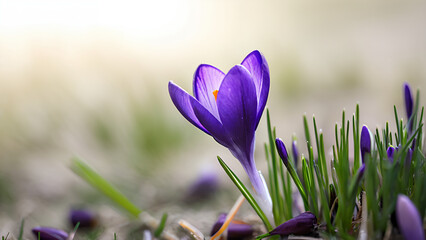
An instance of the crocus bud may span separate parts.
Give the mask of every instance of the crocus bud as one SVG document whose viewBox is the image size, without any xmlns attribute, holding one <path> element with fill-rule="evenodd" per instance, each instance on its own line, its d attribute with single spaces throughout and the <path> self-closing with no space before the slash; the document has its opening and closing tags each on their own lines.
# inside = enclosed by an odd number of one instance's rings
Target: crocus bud
<svg viewBox="0 0 426 240">
<path fill-rule="evenodd" d="M 413 150 L 409 148 L 407 151 L 406 157 L 405 160 L 405 167 L 409 168 L 410 167 L 413 153 Z"/>
<path fill-rule="evenodd" d="M 407 117 L 407 122 L 410 118 L 413 112 L 413 105 L 414 107 L 413 101 L 414 103 L 413 98 L 411 93 L 411 89 L 408 83 L 404 83 L 404 87 L 403 85 L 404 91 L 404 98 L 406 111 Z"/>
<path fill-rule="evenodd" d="M 38 238 L 39 237 L 40 240 L 66 240 L 68 237 L 68 233 L 65 232 L 65 231 L 53 228 L 47 227 L 36 227 L 32 229 L 33 234 L 35 235 L 38 240 Z"/>
<path fill-rule="evenodd" d="M 397 199 L 396 208 L 396 216 L 399 229 L 406 240 L 407 239 L 411 239 L 424 240 L 425 238 L 422 221 L 419 213 L 417 209 L 410 199 L 407 196 L 400 194 Z"/>
<path fill-rule="evenodd" d="M 371 152 L 372 144 L 371 137 L 371 133 L 367 126 L 365 124 L 362 128 L 361 132 L 360 143 L 360 147 L 361 153 L 362 163 L 365 163 L 365 155 L 370 153 Z"/>
<path fill-rule="evenodd" d="M 244 239 L 245 238 L 252 237 L 253 233 L 253 227 L 250 225 L 244 222 L 240 221 L 235 221 L 234 219 L 229 225 L 227 231 L 227 239 L 230 240 Z M 226 219 L 227 214 L 225 213 L 220 214 L 220 215 L 218 219 L 211 230 L 211 231 L 210 235 L 213 236 L 221 227 L 225 221 Z"/>
<path fill-rule="evenodd" d="M 270 232 L 270 235 L 291 235 L 289 234 L 300 235 L 309 234 L 313 232 L 315 228 L 317 221 L 316 217 L 313 213 L 309 212 L 305 212 L 285 222 Z"/>
<path fill-rule="evenodd" d="M 388 159 L 392 164 L 393 162 L 394 158 L 395 148 L 393 146 L 389 146 L 391 147 L 388 147 L 387 152 Z"/>
<path fill-rule="evenodd" d="M 277 138 L 275 142 L 278 153 L 282 160 L 285 166 L 286 165 L 287 167 L 288 163 L 288 154 L 285 146 L 282 140 L 283 139 Z"/>
<path fill-rule="evenodd" d="M 293 141 L 292 144 L 292 153 L 294 161 L 296 167 L 297 169 L 297 166 L 299 154 L 297 147 L 297 145 L 296 141 Z"/>
<path fill-rule="evenodd" d="M 358 169 L 356 182 L 357 184 L 358 186 L 359 184 L 360 183 L 363 176 L 364 176 L 365 168 L 365 164 L 361 164 L 363 165 Z"/>
<path fill-rule="evenodd" d="M 185 199 L 188 202 L 192 202 L 206 199 L 215 194 L 219 187 L 219 180 L 217 175 L 216 172 L 210 171 L 204 171 L 206 172 L 202 172 L 200 176 L 190 185 L 186 194 Z"/>
<path fill-rule="evenodd" d="M 98 219 L 97 215 L 90 211 L 83 209 L 72 209 L 69 214 L 69 218 L 70 220 L 72 225 L 75 226 L 79 223 L 79 228 L 92 228 L 96 227 L 98 223 Z"/>
</svg>

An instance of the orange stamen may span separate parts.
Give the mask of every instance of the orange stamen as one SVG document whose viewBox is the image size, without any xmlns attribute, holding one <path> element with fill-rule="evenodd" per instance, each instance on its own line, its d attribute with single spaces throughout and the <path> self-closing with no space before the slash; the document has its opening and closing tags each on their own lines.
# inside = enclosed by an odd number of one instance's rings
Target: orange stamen
<svg viewBox="0 0 426 240">
<path fill-rule="evenodd" d="M 215 90 L 212 92 L 214 96 L 216 101 L 217 101 L 218 90 Z"/>
</svg>

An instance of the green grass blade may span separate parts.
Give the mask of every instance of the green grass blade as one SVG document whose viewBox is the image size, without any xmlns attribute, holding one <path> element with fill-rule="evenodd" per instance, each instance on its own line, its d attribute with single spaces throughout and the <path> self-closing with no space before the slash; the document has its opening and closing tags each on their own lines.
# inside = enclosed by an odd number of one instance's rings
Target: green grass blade
<svg viewBox="0 0 426 240">
<path fill-rule="evenodd" d="M 168 216 L 167 212 L 166 214 L 165 212 L 162 216 L 162 217 L 158 226 L 154 232 L 154 236 L 157 238 L 159 238 L 161 235 L 165 227 Z"/>
<path fill-rule="evenodd" d="M 83 179 L 88 183 L 101 192 L 111 200 L 123 209 L 127 211 L 130 215 L 137 218 L 142 211 L 137 207 L 120 192 L 106 180 L 86 164 L 78 158 L 74 158 L 72 161 L 71 170 Z"/>
<path fill-rule="evenodd" d="M 23 219 L 22 219 L 20 227 L 20 231 L 19 233 L 18 240 L 22 240 L 23 239 L 24 227 L 25 220 Z"/>
<path fill-rule="evenodd" d="M 273 212 L 275 224 L 277 225 L 281 222 L 281 218 L 282 212 L 281 213 L 282 205 L 282 201 L 279 188 L 278 176 L 279 172 L 279 165 L 276 154 L 275 144 L 275 140 L 271 125 L 270 118 L 269 109 L 267 109 L 267 125 L 270 153 L 272 169 L 272 176 L 273 184 L 271 184 L 272 188 L 271 195 L 273 203 Z"/>
<path fill-rule="evenodd" d="M 307 147 L 308 152 L 311 145 L 311 141 L 309 128 L 307 118 L 305 114 L 303 118 L 304 124 L 304 129 L 306 142 L 307 146 Z"/>
</svg>

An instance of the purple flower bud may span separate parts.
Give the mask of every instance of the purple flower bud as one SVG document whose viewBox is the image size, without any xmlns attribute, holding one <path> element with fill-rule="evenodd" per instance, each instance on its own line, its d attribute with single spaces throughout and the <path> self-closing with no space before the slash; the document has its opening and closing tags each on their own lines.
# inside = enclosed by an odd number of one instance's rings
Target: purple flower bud
<svg viewBox="0 0 426 240">
<path fill-rule="evenodd" d="M 405 160 L 405 167 L 409 168 L 410 167 L 413 153 L 413 150 L 409 148 L 407 151 L 407 154 Z"/>
<path fill-rule="evenodd" d="M 361 132 L 360 143 L 360 147 L 361 153 L 362 163 L 365 163 L 365 155 L 370 153 L 372 148 L 371 133 L 367 126 L 365 124 L 362 128 Z"/>
<path fill-rule="evenodd" d="M 92 228 L 96 227 L 98 223 L 98 219 L 97 215 L 90 211 L 82 209 L 72 209 L 69 214 L 69 218 L 71 222 L 72 225 L 75 226 L 79 223 L 79 228 Z"/>
<path fill-rule="evenodd" d="M 297 166 L 299 154 L 297 147 L 297 145 L 296 141 L 293 141 L 292 144 L 292 153 L 294 161 L 296 167 L 297 169 Z"/>
<path fill-rule="evenodd" d="M 396 208 L 396 216 L 398 224 L 399 229 L 406 240 L 407 239 L 414 239 L 423 240 L 425 239 L 422 221 L 419 213 L 417 209 L 410 199 L 407 196 L 400 194 L 397 199 Z"/>
<path fill-rule="evenodd" d="M 202 172 L 200 177 L 197 178 L 195 182 L 190 185 L 188 191 L 186 195 L 186 201 L 190 202 L 205 199 L 215 194 L 219 187 L 219 181 L 218 177 L 216 173 L 212 171 L 208 171 L 210 172 Z"/>
<path fill-rule="evenodd" d="M 405 105 L 407 117 L 407 122 L 408 120 L 412 116 L 413 110 L 413 98 L 411 93 L 411 89 L 408 83 L 404 83 L 403 87 L 404 89 L 404 95 Z"/>
<path fill-rule="evenodd" d="M 388 147 L 387 152 L 388 159 L 392 164 L 394 159 L 395 148 L 393 146 L 389 146 L 391 147 Z"/>
<path fill-rule="evenodd" d="M 416 138 L 414 138 L 412 142 L 411 149 L 414 150 L 415 150 L 416 146 Z"/>
<path fill-rule="evenodd" d="M 357 178 L 356 182 L 357 180 L 357 184 L 358 186 L 364 174 L 365 170 L 365 164 L 362 164 L 362 165 L 358 170 L 357 174 Z"/>
<path fill-rule="evenodd" d="M 275 142 L 278 153 L 282 160 L 285 166 L 286 165 L 287 167 L 288 163 L 288 154 L 285 146 L 282 140 L 283 139 L 277 138 Z"/>
<path fill-rule="evenodd" d="M 237 221 L 233 220 L 229 225 L 227 231 L 227 239 L 230 240 L 244 239 L 245 238 L 252 237 L 253 233 L 253 228 L 252 226 L 241 221 Z M 226 219 L 227 214 L 225 213 L 221 213 L 217 221 L 214 225 L 211 231 L 210 235 L 213 236 L 221 227 L 225 221 Z"/>
<path fill-rule="evenodd" d="M 313 213 L 309 212 L 305 212 L 285 222 L 270 232 L 271 235 L 288 235 L 292 234 L 299 235 L 308 234 L 312 233 L 315 228 L 317 221 L 316 217 Z"/>
<path fill-rule="evenodd" d="M 65 231 L 53 228 L 47 227 L 36 227 L 31 230 L 37 239 L 40 234 L 40 240 L 65 240 L 68 238 L 68 234 Z"/>
</svg>

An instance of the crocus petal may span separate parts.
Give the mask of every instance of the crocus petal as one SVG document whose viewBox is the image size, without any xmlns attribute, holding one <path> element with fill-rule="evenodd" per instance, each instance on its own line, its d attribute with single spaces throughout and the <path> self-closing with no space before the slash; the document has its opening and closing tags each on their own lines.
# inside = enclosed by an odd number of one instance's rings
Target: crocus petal
<svg viewBox="0 0 426 240">
<path fill-rule="evenodd" d="M 197 69 L 194 75 L 193 89 L 194 93 L 194 97 L 208 110 L 217 118 L 219 119 L 219 116 L 217 108 L 216 99 L 213 93 L 215 90 L 219 90 L 220 85 L 225 75 L 222 71 L 211 65 L 201 64 Z"/>
<path fill-rule="evenodd" d="M 221 122 L 214 116 L 203 106 L 196 99 L 192 98 L 191 97 L 190 102 L 190 103 L 195 114 L 197 118 L 205 129 L 209 132 L 214 139 L 222 145 L 228 148 L 231 146 L 231 142 L 229 137 Z"/>
<path fill-rule="evenodd" d="M 72 225 L 75 226 L 79 223 L 79 227 L 82 228 L 91 228 L 95 227 L 98 223 L 98 217 L 93 212 L 83 209 L 72 209 L 69 214 L 69 217 Z"/>
<path fill-rule="evenodd" d="M 289 165 L 288 164 L 288 154 L 284 143 L 281 138 L 277 138 L 275 142 L 276 143 L 276 147 L 280 157 L 282 160 L 285 166 Z"/>
<path fill-rule="evenodd" d="M 251 75 L 246 68 L 240 65 L 235 65 L 226 75 L 220 87 L 217 98 L 217 103 L 221 122 L 233 141 L 245 154 L 250 155 L 252 151 L 256 125 L 256 116 L 257 102 L 255 86 Z M 249 155 L 246 159 L 250 159 Z"/>
<path fill-rule="evenodd" d="M 315 228 L 317 221 L 316 217 L 313 213 L 309 212 L 304 212 L 296 217 L 285 222 L 270 232 L 271 235 L 289 235 L 291 234 L 300 235 L 312 233 Z"/>
<path fill-rule="evenodd" d="M 33 234 L 38 238 L 38 236 L 40 236 L 40 240 L 65 240 L 68 238 L 68 234 L 65 231 L 58 229 L 47 227 L 36 227 L 32 229 Z"/>
<path fill-rule="evenodd" d="M 189 186 L 187 194 L 185 199 L 189 202 L 194 202 L 202 200 L 204 200 L 215 194 L 219 188 L 219 179 L 217 173 L 213 171 L 209 171 L 207 172 L 202 172 L 200 176 Z"/>
<path fill-rule="evenodd" d="M 205 127 L 202 126 L 200 122 L 197 118 L 193 110 L 192 106 L 190 102 L 191 99 L 196 100 L 184 90 L 172 82 L 170 81 L 168 85 L 169 93 L 172 100 L 174 104 L 178 110 L 188 121 L 201 130 L 210 135 L 209 131 L 207 131 Z"/>
<path fill-rule="evenodd" d="M 407 122 L 409 118 L 410 119 L 411 116 L 413 111 L 413 98 L 412 96 L 410 87 L 408 83 L 404 83 L 404 95 L 405 105 L 407 117 Z"/>
<path fill-rule="evenodd" d="M 365 163 L 365 155 L 370 153 L 372 148 L 371 133 L 367 126 L 364 125 L 362 128 L 361 132 L 360 143 L 360 147 L 361 153 L 362 163 Z"/>
<path fill-rule="evenodd" d="M 233 239 L 244 239 L 252 236 L 253 234 L 253 227 L 250 225 L 240 221 L 232 221 L 228 227 L 227 232 L 227 238 L 228 240 Z M 215 224 L 213 226 L 211 230 L 210 235 L 212 236 L 218 231 L 225 221 L 226 219 L 227 214 L 226 213 L 222 213 L 219 217 Z"/>
<path fill-rule="evenodd" d="M 396 216 L 399 228 L 401 232 L 405 239 L 414 239 L 423 240 L 425 239 L 422 221 L 419 213 L 416 207 L 408 197 L 404 195 L 400 194 L 397 199 L 396 208 Z"/>
<path fill-rule="evenodd" d="M 259 51 L 255 50 L 248 55 L 242 62 L 242 64 L 251 74 L 256 87 L 256 91 L 258 102 L 257 108 L 256 127 L 259 122 L 267 101 L 270 85 L 270 79 L 269 68 L 265 58 Z"/>
<path fill-rule="evenodd" d="M 387 152 L 388 159 L 392 164 L 393 162 L 394 154 L 395 152 L 395 148 L 393 146 L 389 146 L 391 147 L 388 147 Z"/>
<path fill-rule="evenodd" d="M 293 158 L 295 165 L 296 169 L 297 167 L 299 154 L 298 152 L 297 143 L 298 142 L 294 141 L 292 143 L 292 153 L 294 160 Z"/>
<path fill-rule="evenodd" d="M 361 164 L 363 165 L 358 169 L 356 183 L 358 186 L 360 183 L 362 178 L 363 178 L 365 171 L 365 164 Z"/>
</svg>

